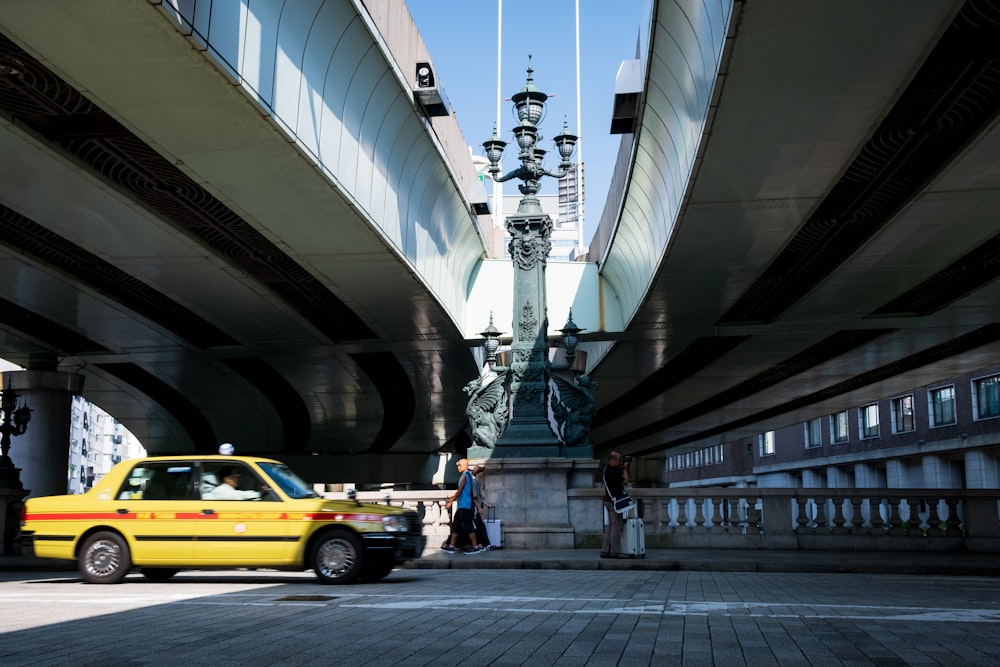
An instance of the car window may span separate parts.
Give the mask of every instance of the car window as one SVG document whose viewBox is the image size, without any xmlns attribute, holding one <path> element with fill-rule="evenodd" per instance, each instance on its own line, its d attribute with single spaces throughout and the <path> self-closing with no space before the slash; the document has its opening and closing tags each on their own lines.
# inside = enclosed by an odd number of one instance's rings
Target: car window
<svg viewBox="0 0 1000 667">
<path fill-rule="evenodd" d="M 125 480 L 117 495 L 118 499 L 164 500 L 187 500 L 194 499 L 193 490 L 193 466 L 187 463 L 169 462 L 143 462 L 136 465 Z"/>
<path fill-rule="evenodd" d="M 310 498 L 315 498 L 319 497 L 306 482 L 301 479 L 284 464 L 279 464 L 262 462 L 258 464 L 273 481 L 286 495 L 293 499 Z"/>
</svg>

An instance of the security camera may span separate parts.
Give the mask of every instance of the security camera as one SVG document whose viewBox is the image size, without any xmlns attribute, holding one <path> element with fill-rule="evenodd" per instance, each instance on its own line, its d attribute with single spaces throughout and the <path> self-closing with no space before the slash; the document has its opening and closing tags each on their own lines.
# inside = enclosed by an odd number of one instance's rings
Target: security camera
<svg viewBox="0 0 1000 667">
<path fill-rule="evenodd" d="M 435 84 L 434 75 L 430 64 L 426 62 L 418 62 L 416 65 L 416 84 L 418 88 L 433 88 Z"/>
</svg>

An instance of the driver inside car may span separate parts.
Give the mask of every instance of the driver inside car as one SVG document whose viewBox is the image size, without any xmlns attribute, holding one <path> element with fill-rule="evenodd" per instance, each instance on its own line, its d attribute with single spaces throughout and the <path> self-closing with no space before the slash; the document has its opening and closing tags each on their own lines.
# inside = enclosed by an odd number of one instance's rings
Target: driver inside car
<svg viewBox="0 0 1000 667">
<path fill-rule="evenodd" d="M 204 497 L 219 500 L 257 500 L 261 499 L 261 491 L 239 489 L 242 476 L 241 471 L 234 466 L 222 466 L 218 472 L 218 476 L 222 481 Z"/>
</svg>

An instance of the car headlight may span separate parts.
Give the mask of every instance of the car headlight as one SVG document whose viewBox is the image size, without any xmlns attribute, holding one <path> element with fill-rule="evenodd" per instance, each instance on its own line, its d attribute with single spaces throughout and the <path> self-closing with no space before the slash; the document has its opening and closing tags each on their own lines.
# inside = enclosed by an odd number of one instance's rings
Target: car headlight
<svg viewBox="0 0 1000 667">
<path fill-rule="evenodd" d="M 384 516 L 382 520 L 384 528 L 387 532 L 407 532 L 407 523 L 403 515 L 387 515 L 389 516 Z"/>
</svg>

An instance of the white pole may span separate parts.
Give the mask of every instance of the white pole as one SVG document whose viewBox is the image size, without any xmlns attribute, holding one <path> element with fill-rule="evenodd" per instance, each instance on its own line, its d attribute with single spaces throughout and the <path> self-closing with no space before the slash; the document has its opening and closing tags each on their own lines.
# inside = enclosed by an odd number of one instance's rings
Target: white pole
<svg viewBox="0 0 1000 667">
<path fill-rule="evenodd" d="M 502 83 L 501 79 L 502 67 L 502 22 L 503 18 L 502 9 L 503 0 L 498 0 L 497 56 L 497 101 L 496 130 L 497 136 L 502 138 L 502 125 L 501 121 L 502 103 Z M 493 188 L 494 212 L 494 228 L 502 226 L 503 216 L 502 186 L 499 181 L 494 180 Z"/>
<path fill-rule="evenodd" d="M 581 137 L 577 145 L 577 167 L 575 171 L 576 187 L 576 202 L 578 233 L 578 250 L 583 249 L 584 239 L 583 198 L 581 176 L 581 167 L 583 163 L 582 148 L 583 141 Z M 577 117 L 576 132 L 582 137 L 581 95 L 580 40 L 580 7 L 579 0 L 576 0 L 575 6 L 576 12 L 576 104 Z"/>
</svg>

